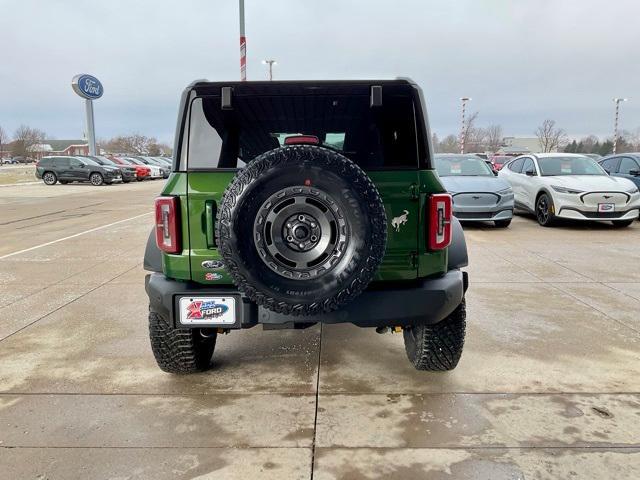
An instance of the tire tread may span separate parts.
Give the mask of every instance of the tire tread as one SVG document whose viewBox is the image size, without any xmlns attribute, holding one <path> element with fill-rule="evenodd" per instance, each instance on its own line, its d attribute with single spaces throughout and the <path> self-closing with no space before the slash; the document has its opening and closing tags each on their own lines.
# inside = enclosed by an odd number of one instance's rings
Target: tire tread
<svg viewBox="0 0 640 480">
<path fill-rule="evenodd" d="M 433 325 L 415 325 L 410 328 L 416 330 L 416 341 L 405 331 L 404 337 L 406 353 L 410 361 L 417 370 L 430 371 L 446 371 L 453 370 L 457 365 L 461 357 L 463 349 L 466 329 L 466 306 L 464 298 L 460 305 L 445 319 Z"/>
<path fill-rule="evenodd" d="M 175 328 L 159 313 L 149 311 L 149 333 L 152 350 L 158 365 L 164 372 L 182 374 L 200 372 L 208 369 L 215 346 L 216 337 L 212 337 L 209 342 L 197 342 L 195 336 L 199 334 L 198 329 Z"/>
</svg>

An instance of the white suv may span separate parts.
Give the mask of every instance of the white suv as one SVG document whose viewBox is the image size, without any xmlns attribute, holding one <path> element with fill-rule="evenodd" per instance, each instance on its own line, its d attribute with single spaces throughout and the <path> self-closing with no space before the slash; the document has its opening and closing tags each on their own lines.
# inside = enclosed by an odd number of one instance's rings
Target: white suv
<svg viewBox="0 0 640 480">
<path fill-rule="evenodd" d="M 557 218 L 583 220 L 612 221 L 613 225 L 619 227 L 629 226 L 640 214 L 640 193 L 637 186 L 628 179 L 609 176 L 603 168 L 592 159 L 583 155 L 564 153 L 527 154 L 513 159 L 500 170 L 499 175 L 510 183 L 513 188 L 516 209 L 522 209 L 534 213 L 541 226 L 551 226 Z"/>
</svg>

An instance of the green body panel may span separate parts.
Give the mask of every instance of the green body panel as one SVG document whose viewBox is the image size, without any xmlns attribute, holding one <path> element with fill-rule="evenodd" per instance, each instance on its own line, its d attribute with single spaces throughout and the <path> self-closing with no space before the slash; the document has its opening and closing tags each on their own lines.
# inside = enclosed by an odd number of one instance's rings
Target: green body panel
<svg viewBox="0 0 640 480">
<path fill-rule="evenodd" d="M 419 180 L 418 171 L 373 171 L 367 173 L 378 189 L 383 201 L 387 217 L 387 244 L 385 256 L 373 281 L 415 279 L 417 275 L 417 266 L 415 261 L 418 250 L 418 239 L 416 231 L 419 219 L 419 202 L 416 194 Z M 399 220 L 406 217 L 406 223 L 393 226 L 392 222 L 394 218 Z"/>
<path fill-rule="evenodd" d="M 407 171 L 373 171 L 368 173 L 380 192 L 388 219 L 388 233 L 386 255 L 373 281 L 409 280 L 421 276 L 428 276 L 446 271 L 446 251 L 426 252 L 425 206 L 428 194 L 445 191 L 434 171 Z M 233 282 L 224 270 L 207 270 L 202 267 L 202 261 L 221 259 L 213 239 L 213 231 L 216 209 L 226 188 L 236 173 L 231 171 L 175 173 L 170 177 L 162 195 L 176 195 L 180 197 L 182 220 L 182 240 L 183 250 L 181 255 L 163 254 L 163 270 L 168 277 L 179 279 L 189 279 L 202 284 L 229 285 Z M 207 272 L 211 278 L 206 278 Z"/>
<path fill-rule="evenodd" d="M 201 265 L 203 261 L 221 259 L 218 250 L 214 245 L 208 245 L 207 236 L 211 237 L 211 230 L 214 226 L 216 211 L 214 207 L 220 203 L 224 191 L 231 181 L 236 172 L 188 172 L 188 181 L 189 234 L 191 239 L 190 258 L 191 264 L 192 280 L 200 283 L 221 285 L 226 284 L 232 284 L 231 279 L 224 270 L 206 270 Z M 214 280 L 205 280 L 206 273 L 215 274 L 222 277 Z M 207 202 L 214 206 L 210 212 L 211 216 L 207 218 Z M 209 228 L 209 235 L 206 234 Z"/>
</svg>

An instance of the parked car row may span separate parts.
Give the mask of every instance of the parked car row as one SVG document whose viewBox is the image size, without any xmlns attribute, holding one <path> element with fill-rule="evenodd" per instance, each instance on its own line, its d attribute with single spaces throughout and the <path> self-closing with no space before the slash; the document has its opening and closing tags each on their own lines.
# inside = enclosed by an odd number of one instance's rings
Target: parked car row
<svg viewBox="0 0 640 480">
<path fill-rule="evenodd" d="M 66 184 L 73 182 L 89 182 L 93 185 L 97 186 L 119 182 L 127 183 L 135 180 L 139 181 L 150 179 L 168 178 L 171 170 L 171 159 L 164 157 L 136 156 L 99 156 L 47 156 L 40 159 L 36 164 L 36 178 L 41 179 L 48 185 L 53 185 L 57 183 Z"/>
<path fill-rule="evenodd" d="M 515 210 L 534 214 L 541 226 L 551 226 L 559 219 L 595 221 L 611 221 L 615 227 L 628 227 L 640 215 L 640 154 L 624 154 L 605 157 L 598 162 L 586 155 L 565 153 L 525 154 L 508 160 L 499 172 L 491 169 L 483 159 L 474 155 L 439 154 L 435 156 L 435 165 L 444 185 L 452 194 L 454 215 L 461 221 L 493 221 L 497 227 L 508 227 Z"/>
<path fill-rule="evenodd" d="M 35 161 L 34 159 L 30 157 L 19 156 L 16 156 L 12 157 L 6 157 L 1 159 L 0 164 L 6 164 L 10 165 L 25 164 L 33 163 Z"/>
</svg>

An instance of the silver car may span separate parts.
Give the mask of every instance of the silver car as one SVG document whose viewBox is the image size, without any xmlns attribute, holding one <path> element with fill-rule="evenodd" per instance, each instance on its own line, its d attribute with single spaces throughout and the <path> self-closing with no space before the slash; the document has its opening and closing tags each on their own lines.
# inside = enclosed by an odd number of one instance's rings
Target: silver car
<svg viewBox="0 0 640 480">
<path fill-rule="evenodd" d="M 461 222 L 468 221 L 493 221 L 496 227 L 504 228 L 508 227 L 513 216 L 514 202 L 514 195 L 510 184 L 497 176 L 484 160 L 474 155 L 444 154 L 439 154 L 434 157 L 437 172 L 443 184 L 452 195 L 453 199 L 453 213 Z"/>
</svg>

